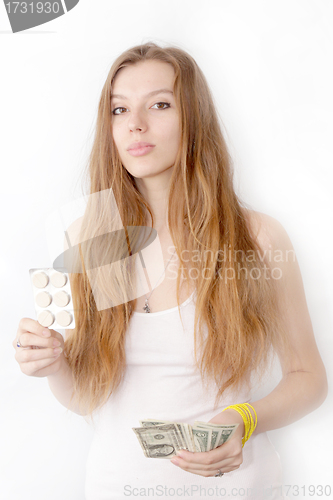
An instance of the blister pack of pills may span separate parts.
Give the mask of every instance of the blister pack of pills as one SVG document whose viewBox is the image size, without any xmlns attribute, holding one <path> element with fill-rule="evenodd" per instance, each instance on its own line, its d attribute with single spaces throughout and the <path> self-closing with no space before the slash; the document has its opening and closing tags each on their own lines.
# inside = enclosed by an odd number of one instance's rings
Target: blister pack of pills
<svg viewBox="0 0 333 500">
<path fill-rule="evenodd" d="M 37 320 L 42 326 L 54 329 L 71 329 L 75 328 L 75 318 L 69 276 L 65 269 L 42 268 L 44 269 L 29 269 L 31 282 L 33 290 L 35 307 Z"/>
</svg>

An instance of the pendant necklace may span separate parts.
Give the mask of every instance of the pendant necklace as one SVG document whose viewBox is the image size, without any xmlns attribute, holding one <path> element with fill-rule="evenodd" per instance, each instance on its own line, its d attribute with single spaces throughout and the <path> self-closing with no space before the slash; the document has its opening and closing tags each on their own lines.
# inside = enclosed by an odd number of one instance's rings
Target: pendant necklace
<svg viewBox="0 0 333 500">
<path fill-rule="evenodd" d="M 150 307 L 148 302 L 150 297 L 155 289 L 158 283 L 165 272 L 170 262 L 176 251 L 176 248 L 175 250 L 171 256 L 164 269 L 162 273 L 148 297 L 144 294 L 146 298 L 145 301 L 145 305 L 143 308 L 143 310 L 147 313 L 151 313 Z M 146 266 L 144 264 L 143 258 L 140 255 L 143 266 L 146 270 Z"/>
</svg>

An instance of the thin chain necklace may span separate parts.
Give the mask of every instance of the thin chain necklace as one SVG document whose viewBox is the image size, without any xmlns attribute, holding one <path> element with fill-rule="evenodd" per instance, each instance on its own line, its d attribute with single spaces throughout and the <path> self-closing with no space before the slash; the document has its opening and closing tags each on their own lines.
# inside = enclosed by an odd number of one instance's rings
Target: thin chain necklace
<svg viewBox="0 0 333 500">
<path fill-rule="evenodd" d="M 149 304 L 149 299 L 156 287 L 161 278 L 165 272 L 170 262 L 176 251 L 176 248 L 175 250 L 168 261 L 162 273 L 148 297 L 144 294 L 146 298 L 145 303 L 145 307 L 144 305 L 143 310 L 147 313 L 151 313 L 151 310 Z M 140 251 L 139 253 L 142 265 L 146 270 L 146 267 Z M 141 277 L 140 280 L 141 282 Z"/>
</svg>

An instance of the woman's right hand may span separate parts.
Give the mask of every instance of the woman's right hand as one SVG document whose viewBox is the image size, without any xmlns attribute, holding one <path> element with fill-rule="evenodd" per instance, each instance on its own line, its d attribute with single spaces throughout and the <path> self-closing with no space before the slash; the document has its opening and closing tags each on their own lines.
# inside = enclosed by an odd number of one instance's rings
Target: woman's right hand
<svg viewBox="0 0 333 500">
<path fill-rule="evenodd" d="M 64 348 L 64 341 L 62 336 L 59 332 L 44 327 L 35 320 L 28 318 L 21 318 L 16 336 L 12 344 L 15 349 L 15 360 L 19 363 L 21 371 L 26 375 L 40 377 L 45 377 L 56 373 L 65 361 L 65 358 L 62 352 Z M 18 339 L 22 347 L 17 346 Z M 45 336 L 44 332 L 48 333 Z"/>
</svg>

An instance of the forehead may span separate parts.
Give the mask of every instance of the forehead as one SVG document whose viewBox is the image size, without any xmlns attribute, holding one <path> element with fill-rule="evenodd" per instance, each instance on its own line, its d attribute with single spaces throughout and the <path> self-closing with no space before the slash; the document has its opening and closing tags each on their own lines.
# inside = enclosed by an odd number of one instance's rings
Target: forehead
<svg viewBox="0 0 333 500">
<path fill-rule="evenodd" d="M 120 69 L 114 80 L 112 87 L 112 94 L 121 94 L 127 97 L 138 96 L 143 96 L 151 91 L 158 89 L 167 88 L 173 91 L 173 87 L 175 75 L 174 70 L 171 64 L 161 61 L 150 60 L 133 64 Z"/>
</svg>

